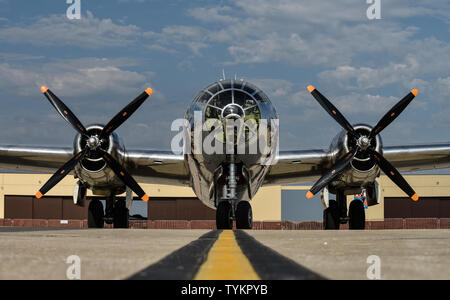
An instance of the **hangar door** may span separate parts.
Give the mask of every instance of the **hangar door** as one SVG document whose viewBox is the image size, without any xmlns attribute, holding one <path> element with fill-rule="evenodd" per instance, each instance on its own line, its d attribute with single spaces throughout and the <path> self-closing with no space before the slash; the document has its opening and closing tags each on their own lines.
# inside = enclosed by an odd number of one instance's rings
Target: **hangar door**
<svg viewBox="0 0 450 300">
<path fill-rule="evenodd" d="M 5 196 L 5 219 L 37 219 L 60 220 L 80 220 L 87 219 L 87 208 L 89 204 L 89 200 L 86 201 L 85 207 L 80 207 L 73 204 L 72 197 L 55 197 L 47 196 L 41 199 L 37 199 L 32 196 Z"/>
<path fill-rule="evenodd" d="M 216 211 L 206 206 L 197 198 L 151 198 L 148 207 L 148 219 L 151 220 L 215 220 Z"/>
<path fill-rule="evenodd" d="M 88 213 L 88 209 L 91 198 L 87 197 L 84 207 L 80 207 L 73 204 L 72 197 L 67 196 L 61 197 L 46 196 L 41 199 L 37 199 L 32 196 L 11 196 L 5 195 L 5 219 L 37 219 L 60 220 L 83 220 L 87 219 Z M 149 205 L 144 209 L 148 209 L 148 219 L 153 220 L 215 220 L 215 210 L 208 208 L 198 198 L 150 198 Z M 139 211 L 138 214 L 145 215 L 143 212 Z"/>
<path fill-rule="evenodd" d="M 384 214 L 385 218 L 450 218 L 450 197 L 422 197 L 417 203 L 406 197 L 386 197 L 384 200 Z"/>
</svg>

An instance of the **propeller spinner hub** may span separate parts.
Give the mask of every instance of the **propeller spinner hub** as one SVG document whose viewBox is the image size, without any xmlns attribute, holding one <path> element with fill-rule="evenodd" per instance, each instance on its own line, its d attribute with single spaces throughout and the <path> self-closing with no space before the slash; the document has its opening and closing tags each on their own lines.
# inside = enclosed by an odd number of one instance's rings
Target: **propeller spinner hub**
<svg viewBox="0 0 450 300">
<path fill-rule="evenodd" d="M 363 150 L 365 150 L 370 146 L 371 142 L 371 140 L 366 136 L 362 136 L 358 139 L 357 143 L 359 147 Z"/>
<path fill-rule="evenodd" d="M 97 149 L 100 145 L 100 141 L 98 137 L 96 136 L 91 136 L 87 141 L 87 146 L 92 150 L 93 150 Z"/>
</svg>

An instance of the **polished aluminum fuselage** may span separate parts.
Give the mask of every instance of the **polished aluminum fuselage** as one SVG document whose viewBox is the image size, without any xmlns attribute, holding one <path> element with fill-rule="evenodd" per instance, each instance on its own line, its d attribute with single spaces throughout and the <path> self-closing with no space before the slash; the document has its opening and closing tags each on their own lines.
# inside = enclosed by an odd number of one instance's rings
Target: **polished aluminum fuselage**
<svg viewBox="0 0 450 300">
<path fill-rule="evenodd" d="M 275 157 L 278 146 L 278 122 L 272 122 L 278 120 L 277 112 L 266 95 L 254 85 L 242 80 L 226 80 L 210 85 L 199 93 L 190 106 L 186 115 L 189 124 L 185 131 L 185 141 L 192 141 L 195 137 L 194 130 L 201 130 L 201 143 L 192 142 L 191 152 L 185 154 L 186 160 L 192 181 L 193 190 L 201 201 L 210 208 L 215 208 L 220 201 L 227 197 L 224 188 L 228 175 L 228 167 L 232 159 L 238 166 L 238 182 L 236 193 L 237 200 L 250 201 L 257 192 L 270 168 L 269 160 Z M 207 110 L 217 110 L 217 115 L 222 118 L 224 109 L 230 105 L 237 102 L 247 108 L 246 112 L 252 111 L 257 122 L 265 119 L 270 125 L 268 129 L 271 139 L 269 143 L 270 149 L 269 154 L 263 153 L 258 149 L 257 153 L 250 152 L 251 144 L 259 141 L 251 140 L 245 140 L 245 152 L 240 154 L 236 151 L 231 155 L 227 150 L 226 142 L 220 140 L 219 136 L 226 133 L 216 132 L 212 133 L 208 130 L 202 130 L 201 126 L 215 113 Z M 221 152 L 208 154 L 204 149 L 198 149 L 211 133 L 215 135 L 217 142 L 222 150 Z M 195 114 L 201 115 L 201 123 L 196 123 Z"/>
</svg>

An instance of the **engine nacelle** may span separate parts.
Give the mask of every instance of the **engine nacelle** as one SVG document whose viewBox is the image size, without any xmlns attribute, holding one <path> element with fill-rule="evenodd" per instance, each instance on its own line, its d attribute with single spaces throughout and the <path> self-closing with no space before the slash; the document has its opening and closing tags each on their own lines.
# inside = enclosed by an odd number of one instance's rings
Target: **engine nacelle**
<svg viewBox="0 0 450 300">
<path fill-rule="evenodd" d="M 372 187 L 376 179 L 380 174 L 380 170 L 376 162 L 371 157 L 367 151 L 359 150 L 346 170 L 334 181 L 329 185 L 330 192 L 334 193 L 338 189 L 345 190 L 346 195 L 360 193 L 363 188 Z M 337 135 L 330 146 L 330 150 L 334 157 L 333 163 L 337 160 L 341 158 L 347 153 L 357 147 L 357 140 L 345 131 L 343 131 Z M 361 124 L 357 124 L 353 126 L 356 131 L 362 135 L 369 136 L 372 129 L 369 125 Z M 378 135 L 371 140 L 371 147 L 382 154 L 382 141 L 379 135 Z"/>
<path fill-rule="evenodd" d="M 115 194 L 120 194 L 124 192 L 126 188 L 124 184 L 107 165 L 102 156 L 102 152 L 98 150 L 89 150 L 83 160 L 75 167 L 75 173 L 85 187 L 90 188 L 95 195 L 109 195 L 113 190 Z M 119 136 L 113 132 L 101 145 L 100 148 L 107 152 L 116 159 L 119 163 L 124 164 L 123 157 L 124 147 L 120 142 Z M 87 142 L 87 137 L 78 134 L 75 138 L 74 143 L 74 152 L 77 153 L 85 149 Z M 104 126 L 102 125 L 91 125 L 86 128 L 90 137 L 95 135 L 99 136 Z"/>
</svg>

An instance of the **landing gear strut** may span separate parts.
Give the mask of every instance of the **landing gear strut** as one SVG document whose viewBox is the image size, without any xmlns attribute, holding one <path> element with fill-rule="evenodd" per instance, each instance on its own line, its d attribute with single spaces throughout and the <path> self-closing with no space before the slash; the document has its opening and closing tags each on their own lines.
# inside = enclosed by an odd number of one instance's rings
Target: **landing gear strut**
<svg viewBox="0 0 450 300">
<path fill-rule="evenodd" d="M 230 155 L 229 158 L 230 163 L 228 167 L 228 175 L 226 178 L 226 184 L 223 185 L 222 198 L 217 207 L 216 216 L 216 221 L 217 229 L 233 229 L 233 220 L 236 220 L 236 229 L 251 229 L 253 224 L 253 218 L 251 204 L 247 201 L 239 201 L 237 190 L 239 177 L 237 173 L 238 173 L 234 155 Z"/>
<path fill-rule="evenodd" d="M 347 223 L 349 219 L 347 213 L 347 198 L 343 190 L 338 190 L 336 194 L 336 199 L 338 206 L 340 214 L 339 216 L 339 220 L 340 224 L 347 224 Z"/>
</svg>

